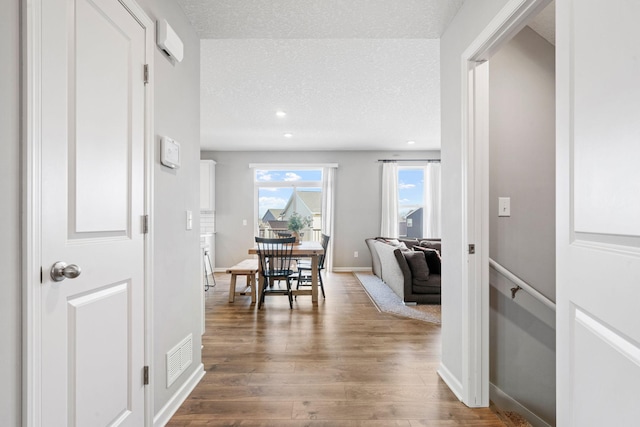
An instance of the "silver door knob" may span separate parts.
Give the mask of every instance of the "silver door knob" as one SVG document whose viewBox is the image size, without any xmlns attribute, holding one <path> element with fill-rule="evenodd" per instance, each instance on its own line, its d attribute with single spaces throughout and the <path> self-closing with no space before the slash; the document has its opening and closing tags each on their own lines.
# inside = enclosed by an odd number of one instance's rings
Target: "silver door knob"
<svg viewBox="0 0 640 427">
<path fill-rule="evenodd" d="M 51 269 L 50 275 L 53 281 L 59 282 L 64 280 L 68 278 L 72 279 L 78 277 L 81 273 L 81 268 L 74 264 L 67 265 L 66 263 L 59 261 L 54 264 Z"/>
</svg>

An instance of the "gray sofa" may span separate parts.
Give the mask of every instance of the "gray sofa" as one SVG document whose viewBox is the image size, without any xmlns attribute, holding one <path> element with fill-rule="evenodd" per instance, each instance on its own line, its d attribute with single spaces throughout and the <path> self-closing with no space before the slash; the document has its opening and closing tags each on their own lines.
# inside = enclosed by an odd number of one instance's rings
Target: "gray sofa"
<svg viewBox="0 0 640 427">
<path fill-rule="evenodd" d="M 371 253 L 373 273 L 377 276 L 388 286 L 406 303 L 423 303 L 439 304 L 441 300 L 441 280 L 440 259 L 441 243 L 439 239 L 393 239 L 377 237 L 364 239 Z"/>
</svg>

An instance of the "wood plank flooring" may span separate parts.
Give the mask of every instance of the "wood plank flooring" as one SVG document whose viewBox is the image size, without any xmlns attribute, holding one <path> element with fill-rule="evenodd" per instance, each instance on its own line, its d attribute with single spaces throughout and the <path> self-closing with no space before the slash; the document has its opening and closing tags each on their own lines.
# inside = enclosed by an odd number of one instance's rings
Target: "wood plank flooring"
<svg viewBox="0 0 640 427">
<path fill-rule="evenodd" d="M 263 308 L 259 311 L 250 302 L 250 296 L 236 296 L 234 303 L 228 303 L 229 275 L 216 274 L 217 286 L 208 291 L 206 297 L 206 333 L 203 337 L 203 361 L 207 374 L 167 425 L 174 427 L 199 426 L 259 426 L 263 427 L 324 426 L 454 426 L 505 427 L 498 415 L 489 408 L 471 409 L 459 402 L 436 373 L 440 358 L 440 325 L 379 313 L 355 277 L 349 273 L 327 274 L 325 281 L 326 299 L 313 306 L 310 296 L 298 296 L 291 311 L 286 297 L 273 295 L 266 298 Z"/>
</svg>

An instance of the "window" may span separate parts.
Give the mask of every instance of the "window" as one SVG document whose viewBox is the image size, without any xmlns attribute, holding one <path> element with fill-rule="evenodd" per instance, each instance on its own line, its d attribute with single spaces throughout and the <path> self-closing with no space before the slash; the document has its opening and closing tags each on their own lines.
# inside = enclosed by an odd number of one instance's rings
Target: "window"
<svg viewBox="0 0 640 427">
<path fill-rule="evenodd" d="M 311 226 L 301 233 L 302 240 L 321 241 L 322 213 L 322 168 L 298 168 L 294 167 L 290 169 L 255 169 L 255 182 L 257 226 L 257 235 L 263 237 L 277 237 L 283 233 L 288 233 L 287 224 L 288 218 L 295 212 L 304 217 L 308 217 L 312 222 Z"/>
<path fill-rule="evenodd" d="M 425 186 L 426 166 L 402 166 L 398 168 L 398 207 L 399 237 L 420 238 L 425 237 L 426 225 L 426 202 Z"/>
</svg>

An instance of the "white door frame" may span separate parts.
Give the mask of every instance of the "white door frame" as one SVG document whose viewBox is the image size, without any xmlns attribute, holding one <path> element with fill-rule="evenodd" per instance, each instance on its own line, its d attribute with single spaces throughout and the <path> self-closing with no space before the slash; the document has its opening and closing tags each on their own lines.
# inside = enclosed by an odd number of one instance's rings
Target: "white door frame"
<svg viewBox="0 0 640 427">
<path fill-rule="evenodd" d="M 29 427 L 42 426 L 40 391 L 42 387 L 40 366 L 41 354 L 40 342 L 41 274 L 47 274 L 41 270 L 41 219 L 41 165 L 42 161 L 41 118 L 41 47 L 42 3 L 48 0 L 27 0 L 22 3 L 22 49 L 23 53 L 22 118 L 23 139 L 22 150 L 22 254 L 23 313 L 22 318 L 22 411 L 23 425 Z M 145 30 L 145 54 L 150 76 L 145 88 L 145 156 L 144 211 L 149 217 L 149 226 L 145 241 L 144 291 L 145 311 L 145 366 L 153 367 L 152 352 L 153 322 L 152 297 L 153 247 L 152 243 L 153 175 L 154 148 L 153 139 L 153 80 L 151 76 L 153 68 L 155 28 L 154 23 L 134 0 L 118 0 L 134 17 Z M 150 426 L 153 420 L 153 387 L 145 387 L 145 425 Z"/>
<path fill-rule="evenodd" d="M 462 113 L 462 228 L 462 266 L 463 299 L 462 304 L 462 401 L 470 407 L 489 407 L 489 213 L 488 183 L 489 179 L 489 114 L 488 110 L 489 76 L 487 60 L 525 26 L 529 20 L 549 4 L 552 0 L 510 0 L 463 53 L 461 62 Z M 469 247 L 472 243 L 475 247 L 475 254 L 469 254 Z"/>
</svg>

